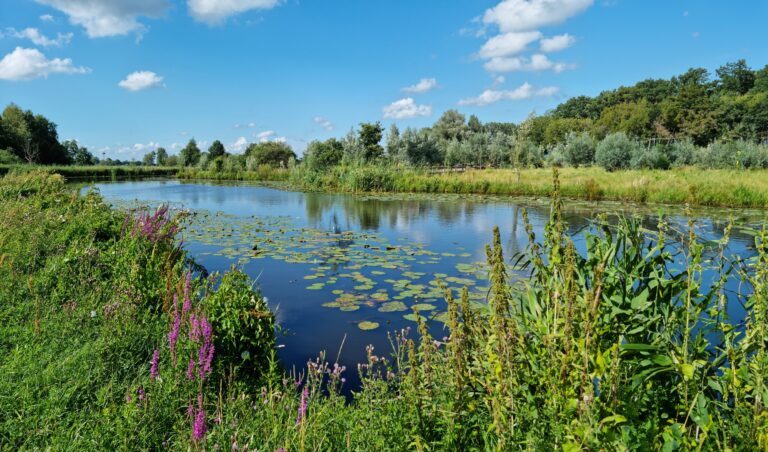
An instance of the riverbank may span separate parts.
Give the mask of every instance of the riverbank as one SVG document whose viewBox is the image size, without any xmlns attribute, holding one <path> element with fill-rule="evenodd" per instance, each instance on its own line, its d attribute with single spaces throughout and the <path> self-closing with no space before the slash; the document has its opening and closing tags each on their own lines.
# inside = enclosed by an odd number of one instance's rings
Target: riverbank
<svg viewBox="0 0 768 452">
<path fill-rule="evenodd" d="M 499 230 L 488 231 L 493 241 L 487 253 L 490 270 L 489 304 L 473 305 L 467 289 L 456 299 L 447 289 L 444 337 L 431 337 L 415 305 L 414 328 L 391 332 L 392 351 L 368 348 L 365 362 L 339 365 L 322 352 L 303 369 L 286 374 L 275 360 L 274 317 L 246 275 L 234 269 L 223 276 L 199 277 L 178 242 L 179 224 L 166 209 L 125 213 L 109 209 L 97 193 L 80 194 L 59 176 L 40 172 L 8 175 L 0 181 L 0 345 L 0 413 L 0 449 L 390 450 L 629 449 L 704 449 L 761 450 L 768 446 L 768 410 L 763 402 L 768 378 L 768 330 L 762 318 L 768 310 L 768 235 L 756 231 L 756 259 L 737 263 L 729 255 L 713 261 L 703 258 L 704 245 L 692 233 L 682 251 L 654 247 L 660 241 L 637 221 L 627 220 L 597 228 L 610 233 L 590 238 L 588 255 L 580 255 L 561 221 L 558 182 L 554 181 L 552 220 L 539 241 L 522 251 L 521 259 L 530 275 L 524 286 L 510 281 Z M 757 290 L 725 295 L 720 285 L 734 264 L 740 266 L 744 285 Z M 340 393 L 349 372 L 358 372 L 362 383 L 350 402 Z M 724 304 L 739 303 L 745 310 L 743 327 L 732 328 Z M 703 282 L 714 271 L 713 286 Z"/>
<path fill-rule="evenodd" d="M 768 170 L 703 170 L 696 167 L 670 170 L 645 170 L 609 172 L 597 167 L 559 169 L 562 197 L 595 201 L 606 200 L 666 204 L 688 204 L 693 206 L 768 208 Z M 305 190 L 326 190 L 348 192 L 404 192 L 481 194 L 549 197 L 553 194 L 552 169 L 489 169 L 439 173 L 420 170 L 371 166 L 367 167 L 336 167 L 321 171 L 296 170 L 291 176 L 291 182 Z"/>
<path fill-rule="evenodd" d="M 25 172 L 37 169 L 59 174 L 71 180 L 110 180 L 167 177 L 190 181 L 197 180 L 270 181 L 289 182 L 294 188 L 307 191 L 322 191 L 356 193 L 380 192 L 401 193 L 442 193 L 517 196 L 549 197 L 553 194 L 552 168 L 524 169 L 472 169 L 464 171 L 436 172 L 424 169 L 384 166 L 338 166 L 315 171 L 301 166 L 292 169 L 261 167 L 254 171 L 217 171 L 192 168 L 129 166 L 110 167 L 88 166 L 57 166 L 43 167 L 24 165 L 11 166 L 0 166 L 0 176 L 11 170 Z M 597 167 L 580 168 L 560 168 L 561 195 L 566 198 L 591 201 L 605 200 L 626 202 L 736 208 L 768 208 L 768 170 L 726 170 L 704 169 L 692 167 L 668 170 L 633 170 L 609 172 Z"/>
<path fill-rule="evenodd" d="M 158 177 L 175 177 L 179 171 L 179 167 L 137 166 L 97 166 L 99 165 L 87 166 L 61 165 L 55 166 L 29 165 L 0 165 L 0 176 L 4 175 L 10 172 L 25 173 L 34 171 L 60 175 L 71 181 L 108 180 L 115 180 L 136 179 Z"/>
</svg>

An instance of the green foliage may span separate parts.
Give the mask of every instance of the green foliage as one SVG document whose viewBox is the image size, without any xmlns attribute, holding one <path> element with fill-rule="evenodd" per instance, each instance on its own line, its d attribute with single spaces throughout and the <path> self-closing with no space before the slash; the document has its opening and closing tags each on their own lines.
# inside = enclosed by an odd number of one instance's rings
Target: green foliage
<svg viewBox="0 0 768 452">
<path fill-rule="evenodd" d="M 156 162 L 158 166 L 175 166 L 168 163 L 168 159 L 169 157 L 165 148 L 163 147 L 158 147 L 156 151 Z"/>
<path fill-rule="evenodd" d="M 67 140 L 62 143 L 62 145 L 65 149 L 68 155 L 68 159 L 72 164 L 81 166 L 94 165 L 97 163 L 97 159 L 85 147 L 81 146 L 74 140 Z"/>
<path fill-rule="evenodd" d="M 216 336 L 217 354 L 227 363 L 237 365 L 239 372 L 248 377 L 258 377 L 263 371 L 262 365 L 271 355 L 275 343 L 274 318 L 262 296 L 252 289 L 252 283 L 247 275 L 241 271 L 234 269 L 222 276 L 219 284 L 215 291 L 203 300 L 204 309 L 212 323 Z"/>
<path fill-rule="evenodd" d="M 571 131 L 566 137 L 566 141 L 562 150 L 565 161 L 568 165 L 576 167 L 583 166 L 588 166 L 593 163 L 596 150 L 596 145 L 594 139 L 587 133 L 577 134 Z"/>
<path fill-rule="evenodd" d="M 225 155 L 226 151 L 224 146 L 219 140 L 215 140 L 211 145 L 208 150 L 209 159 L 214 160 Z"/>
<path fill-rule="evenodd" d="M 184 167 L 195 166 L 200 162 L 202 153 L 197 144 L 196 140 L 193 137 L 179 153 L 179 164 Z"/>
<path fill-rule="evenodd" d="M 629 168 L 632 157 L 641 153 L 643 149 L 638 143 L 627 136 L 626 134 L 620 132 L 606 136 L 597 146 L 595 153 L 595 162 L 608 171 L 612 171 Z"/>
<path fill-rule="evenodd" d="M 0 164 L 7 165 L 17 164 L 21 164 L 22 160 L 16 155 L 10 151 L 5 149 L 0 149 Z"/>
<path fill-rule="evenodd" d="M 326 168 L 337 165 L 341 162 L 343 155 L 343 146 L 342 142 L 334 138 L 324 141 L 311 141 L 304 154 L 304 163 L 309 167 L 315 169 Z"/>
<path fill-rule="evenodd" d="M 296 155 L 292 149 L 288 144 L 281 142 L 269 141 L 260 143 L 252 143 L 246 149 L 245 154 L 246 158 L 253 158 L 256 165 L 267 165 L 277 167 L 285 168 L 289 166 L 289 162 L 296 159 Z"/>
<path fill-rule="evenodd" d="M 28 163 L 45 164 L 64 164 L 69 163 L 69 157 L 65 148 L 58 140 L 57 125 L 41 115 L 35 115 L 29 110 L 23 110 L 15 104 L 9 104 L 3 111 L 0 123 L 0 149 L 8 149 L 22 160 Z"/>
<path fill-rule="evenodd" d="M 377 123 L 361 123 L 359 133 L 359 142 L 362 149 L 362 153 L 361 157 L 364 162 L 371 162 L 380 158 L 384 153 L 384 149 L 380 144 L 383 134 L 383 129 L 380 123 L 376 122 Z"/>
</svg>

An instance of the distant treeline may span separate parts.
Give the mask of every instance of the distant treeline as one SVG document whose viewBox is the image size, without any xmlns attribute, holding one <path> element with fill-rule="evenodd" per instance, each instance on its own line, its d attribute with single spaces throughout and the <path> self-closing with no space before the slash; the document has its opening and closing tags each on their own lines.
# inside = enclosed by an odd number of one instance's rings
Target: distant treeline
<svg viewBox="0 0 768 452">
<path fill-rule="evenodd" d="M 659 169 L 694 165 L 710 168 L 768 168 L 768 66 L 753 71 L 743 59 L 717 68 L 715 78 L 704 68 L 695 68 L 670 79 L 647 79 L 630 86 L 602 92 L 597 97 L 576 96 L 541 116 L 531 115 L 521 123 L 493 122 L 483 123 L 474 115 L 467 117 L 455 110 L 448 110 L 430 127 L 400 130 L 394 123 L 386 135 L 380 123 L 362 123 L 343 138 L 311 142 L 303 155 L 304 168 L 311 170 L 343 164 L 402 164 L 410 166 L 475 166 L 488 167 L 601 166 L 607 169 Z M 55 122 L 12 104 L 5 109 L 0 120 L 0 163 L 25 163 L 93 165 L 100 161 L 75 141 L 59 142 Z M 253 171 L 264 165 L 286 168 L 293 166 L 298 157 L 288 144 L 273 141 L 250 144 L 243 154 L 230 154 L 218 139 L 204 152 L 192 138 L 178 155 L 171 155 L 162 147 L 146 154 L 141 161 L 133 164 L 188 167 L 211 174 Z M 99 163 L 114 165 L 129 163 L 109 159 Z"/>
</svg>

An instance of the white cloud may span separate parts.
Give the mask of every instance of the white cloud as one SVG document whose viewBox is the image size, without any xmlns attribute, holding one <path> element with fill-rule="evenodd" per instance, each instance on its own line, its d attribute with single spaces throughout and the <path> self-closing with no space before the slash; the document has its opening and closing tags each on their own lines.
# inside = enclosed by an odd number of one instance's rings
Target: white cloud
<svg viewBox="0 0 768 452">
<path fill-rule="evenodd" d="M 136 31 L 140 32 L 146 28 L 137 19 L 141 16 L 153 18 L 161 16 L 166 10 L 169 4 L 167 0 L 35 0 L 39 3 L 50 6 L 66 14 L 69 18 L 70 23 L 84 27 L 88 36 L 92 38 L 127 34 Z"/>
<path fill-rule="evenodd" d="M 44 14 L 40 16 L 39 15 L 39 19 L 44 22 L 51 22 L 55 21 L 55 19 L 52 15 L 48 14 Z"/>
<path fill-rule="evenodd" d="M 459 101 L 459 105 L 483 106 L 495 103 L 504 100 L 520 100 L 529 99 L 535 97 L 551 96 L 558 91 L 558 87 L 545 87 L 536 89 L 527 82 L 513 90 L 495 90 L 491 89 L 483 91 L 479 96 L 465 99 Z"/>
<path fill-rule="evenodd" d="M 328 131 L 333 131 L 334 127 L 333 123 L 328 119 L 320 116 L 317 116 L 313 118 L 313 122 L 320 125 L 321 126 Z"/>
<path fill-rule="evenodd" d="M 187 4 L 191 14 L 196 20 L 210 24 L 219 24 L 231 16 L 255 9 L 271 9 L 279 4 L 281 0 L 187 0 Z"/>
<path fill-rule="evenodd" d="M 258 138 L 258 140 L 263 143 L 272 141 L 273 142 L 285 142 L 287 141 L 286 137 L 282 136 L 277 136 L 276 132 L 272 130 L 267 130 L 254 135 Z"/>
<path fill-rule="evenodd" d="M 417 84 L 402 88 L 402 91 L 409 93 L 423 93 L 429 91 L 437 86 L 437 82 L 435 78 L 422 78 Z"/>
<path fill-rule="evenodd" d="M 45 55 L 38 50 L 19 47 L 16 47 L 14 51 L 4 56 L 0 62 L 0 80 L 27 80 L 42 77 L 46 77 L 50 74 L 60 73 L 67 74 L 84 74 L 90 72 L 90 69 L 85 67 L 77 67 L 73 65 L 72 60 L 68 58 L 64 59 L 56 58 L 48 60 Z"/>
<path fill-rule="evenodd" d="M 487 41 L 480 50 L 479 56 L 486 59 L 490 58 L 507 56 L 519 53 L 525 50 L 527 45 L 541 38 L 542 34 L 537 31 L 531 31 L 529 32 L 510 32 L 495 36 Z"/>
<path fill-rule="evenodd" d="M 432 107 L 429 105 L 420 105 L 416 104 L 413 98 L 407 97 L 394 102 L 386 106 L 382 109 L 385 118 L 402 119 L 407 119 L 422 116 L 430 116 L 432 113 Z"/>
<path fill-rule="evenodd" d="M 504 0 L 496 6 L 485 11 L 483 18 L 484 23 L 497 25 L 503 33 L 509 32 L 535 30 L 542 27 L 559 24 L 571 17 L 583 12 L 593 4 L 593 0 Z"/>
<path fill-rule="evenodd" d="M 486 70 L 494 73 L 524 71 L 534 72 L 551 70 L 558 73 L 574 67 L 565 63 L 555 62 L 551 61 L 548 57 L 542 54 L 533 54 L 530 58 L 524 57 L 501 57 L 493 58 L 486 62 L 484 66 Z"/>
<path fill-rule="evenodd" d="M 17 30 L 13 28 L 8 28 L 6 31 L 5 36 L 21 39 L 28 39 L 36 45 L 43 46 L 59 46 L 67 44 L 71 41 L 73 34 L 69 33 L 64 34 L 58 33 L 57 38 L 53 39 L 47 37 L 40 33 L 38 29 L 29 27 L 22 30 Z"/>
<path fill-rule="evenodd" d="M 246 138 L 242 136 L 232 143 L 229 147 L 233 152 L 240 153 L 244 151 L 248 144 L 248 142 Z"/>
<path fill-rule="evenodd" d="M 150 71 L 137 71 L 130 74 L 123 80 L 118 83 L 120 87 L 130 91 L 138 91 L 156 87 L 163 86 L 163 77 L 159 76 L 155 73 Z"/>
<path fill-rule="evenodd" d="M 560 51 L 572 46 L 575 43 L 576 39 L 572 36 L 568 34 L 564 34 L 542 39 L 540 43 L 540 48 L 542 52 L 555 52 Z"/>
<path fill-rule="evenodd" d="M 251 122 L 244 124 L 238 123 L 234 125 L 234 128 L 253 128 L 257 125 L 256 124 L 255 122 Z"/>
</svg>

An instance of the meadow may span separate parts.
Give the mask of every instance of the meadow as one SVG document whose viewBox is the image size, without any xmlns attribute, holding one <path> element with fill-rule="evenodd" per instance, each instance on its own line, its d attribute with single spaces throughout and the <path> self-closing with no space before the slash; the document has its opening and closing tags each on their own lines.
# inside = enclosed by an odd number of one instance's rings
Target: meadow
<svg viewBox="0 0 768 452">
<path fill-rule="evenodd" d="M 631 217 L 613 223 L 597 217 L 594 232 L 586 232 L 587 253 L 579 253 L 564 231 L 560 178 L 550 174 L 551 218 L 542 237 L 536 237 L 524 214 L 530 244 L 520 255 L 504 256 L 498 229 L 490 237 L 486 252 L 490 272 L 487 304 L 471 304 L 466 290 L 457 298 L 444 282 L 448 314 L 445 337 L 430 337 L 424 316 L 414 311 L 417 328 L 390 332 L 391 351 L 368 348 L 366 361 L 348 370 L 322 352 L 304 368 L 288 373 L 275 358 L 276 319 L 247 276 L 237 270 L 205 277 L 179 244 L 181 222 L 166 209 L 122 211 L 109 209 L 97 193 L 80 193 L 59 175 L 35 172 L 7 174 L 0 182 L 0 345 L 6 358 L 0 363 L 0 436 L 1 448 L 104 449 L 203 449 L 219 447 L 235 450 L 553 450 L 611 449 L 626 450 L 752 450 L 768 448 L 768 385 L 768 229 L 752 230 L 757 256 L 751 260 L 725 254 L 730 228 L 718 243 L 703 242 L 689 226 L 680 247 L 669 247 L 674 232 L 662 222 L 658 232 L 649 232 Z M 341 393 L 347 374 L 359 373 L 362 386 L 349 399 Z M 737 325 L 728 317 L 726 303 L 744 304 L 745 320 Z M 737 294 L 725 293 L 725 280 L 732 276 L 742 279 Z M 511 269 L 526 271 L 529 278 L 510 279 Z"/>
</svg>

